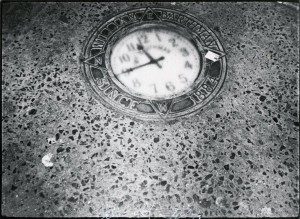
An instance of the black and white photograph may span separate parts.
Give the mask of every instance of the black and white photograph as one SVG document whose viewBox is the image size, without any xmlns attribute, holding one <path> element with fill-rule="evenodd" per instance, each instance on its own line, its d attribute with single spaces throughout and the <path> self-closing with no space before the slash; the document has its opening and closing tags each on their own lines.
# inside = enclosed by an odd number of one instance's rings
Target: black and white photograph
<svg viewBox="0 0 300 219">
<path fill-rule="evenodd" d="M 175 2 L 23 1 L 1 1 L 2 93 L 2 133 L 1 148 L 2 154 L 1 217 L 70 218 L 84 217 L 109 218 L 299 218 L 299 5 L 299 1 L 252 1 L 233 2 L 227 1 Z"/>
</svg>

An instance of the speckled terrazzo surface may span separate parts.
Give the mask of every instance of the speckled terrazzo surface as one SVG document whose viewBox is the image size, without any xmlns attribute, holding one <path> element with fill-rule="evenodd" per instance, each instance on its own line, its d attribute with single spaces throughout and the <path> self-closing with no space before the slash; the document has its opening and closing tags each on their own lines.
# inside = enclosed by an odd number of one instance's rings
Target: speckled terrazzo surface
<svg viewBox="0 0 300 219">
<path fill-rule="evenodd" d="M 95 100 L 81 77 L 79 58 L 83 43 L 90 32 L 105 16 L 136 6 L 155 5 L 151 3 L 2 3 L 3 22 L 2 31 L 2 191 L 1 214 L 7 216 L 115 216 L 139 217 L 146 216 L 200 217 L 269 217 L 290 216 L 295 217 L 299 215 L 299 117 L 298 113 L 299 83 L 299 22 L 298 11 L 291 7 L 275 3 L 165 3 L 156 4 L 191 12 L 218 33 L 227 53 L 228 75 L 223 88 L 217 98 L 198 115 L 174 124 L 152 124 L 133 120 L 109 110 Z M 52 153 L 53 167 L 46 167 L 41 161 L 46 153 Z"/>
</svg>

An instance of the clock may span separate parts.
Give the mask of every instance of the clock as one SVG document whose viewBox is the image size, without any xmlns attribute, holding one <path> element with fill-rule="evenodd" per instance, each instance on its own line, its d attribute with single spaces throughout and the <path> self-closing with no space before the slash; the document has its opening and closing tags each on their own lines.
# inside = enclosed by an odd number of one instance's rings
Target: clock
<svg viewBox="0 0 300 219">
<path fill-rule="evenodd" d="M 148 7 L 128 10 L 118 14 L 97 25 L 86 41 L 81 57 L 83 75 L 94 96 L 104 105 L 121 113 L 140 120 L 157 121 L 164 121 L 177 120 L 196 113 L 213 99 L 219 92 L 224 82 L 226 75 L 226 57 L 222 44 L 214 32 L 194 16 L 175 10 L 164 8 Z"/>
<path fill-rule="evenodd" d="M 123 87 L 127 92 L 142 98 L 151 100 L 160 99 L 170 99 L 188 92 L 197 78 L 200 70 L 200 56 L 196 47 L 183 34 L 162 25 L 144 25 L 136 27 L 137 29 L 127 34 L 114 44 L 110 57 L 110 64 L 113 73 L 120 83 L 119 86 Z"/>
</svg>

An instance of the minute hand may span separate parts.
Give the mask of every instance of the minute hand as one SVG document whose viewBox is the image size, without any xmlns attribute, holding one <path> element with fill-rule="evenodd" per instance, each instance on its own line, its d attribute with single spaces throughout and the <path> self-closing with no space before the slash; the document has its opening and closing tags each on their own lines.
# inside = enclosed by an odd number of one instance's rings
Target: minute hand
<svg viewBox="0 0 300 219">
<path fill-rule="evenodd" d="M 153 59 L 146 63 L 132 68 L 130 68 L 125 71 L 124 71 L 121 73 L 119 74 L 128 73 L 138 68 L 140 68 L 150 64 L 155 64 L 159 62 L 157 61 L 160 61 L 164 59 L 163 55 L 162 57 L 161 57 L 157 59 Z"/>
</svg>

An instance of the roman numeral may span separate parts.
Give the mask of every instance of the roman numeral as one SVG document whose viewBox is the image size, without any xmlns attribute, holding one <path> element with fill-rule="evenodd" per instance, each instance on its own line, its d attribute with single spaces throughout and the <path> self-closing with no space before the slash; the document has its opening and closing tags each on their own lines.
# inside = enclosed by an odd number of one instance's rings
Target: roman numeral
<svg viewBox="0 0 300 219">
<path fill-rule="evenodd" d="M 184 47 L 180 49 L 180 51 L 184 57 L 189 55 L 189 53 L 185 47 Z"/>
<path fill-rule="evenodd" d="M 187 60 L 185 63 L 185 68 L 191 68 L 192 70 L 192 67 L 191 62 L 190 64 Z"/>
<path fill-rule="evenodd" d="M 169 39 L 170 44 L 171 43 L 173 47 L 177 47 L 179 45 L 176 43 L 176 39 L 174 38 L 170 38 L 172 39 Z"/>
<path fill-rule="evenodd" d="M 119 57 L 119 59 L 121 63 L 125 62 L 129 62 L 130 60 L 130 56 L 127 54 L 123 54 L 123 55 Z"/>
<path fill-rule="evenodd" d="M 161 39 L 159 35 L 157 34 L 159 33 L 155 33 L 156 37 L 157 37 L 158 41 L 161 41 Z"/>
<path fill-rule="evenodd" d="M 155 84 L 150 84 L 150 86 L 153 86 L 155 94 L 156 92 L 157 94 L 157 89 Z"/>
<path fill-rule="evenodd" d="M 174 91 L 175 89 L 175 87 L 173 83 L 171 82 L 167 82 L 166 85 L 165 85 L 168 91 Z"/>
<path fill-rule="evenodd" d="M 136 79 L 135 79 L 131 82 L 133 82 L 134 87 L 140 87 L 141 85 L 141 83 Z"/>
<path fill-rule="evenodd" d="M 128 45 L 127 43 L 127 47 L 128 51 L 132 51 L 136 50 L 136 49 L 133 43 L 129 43 Z"/>
</svg>

